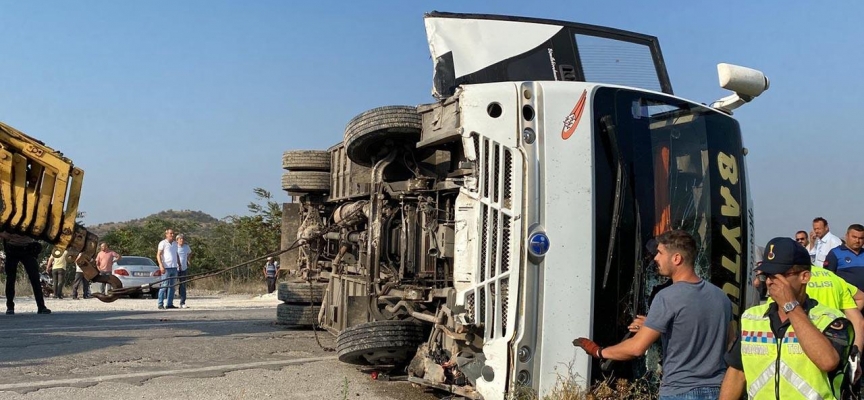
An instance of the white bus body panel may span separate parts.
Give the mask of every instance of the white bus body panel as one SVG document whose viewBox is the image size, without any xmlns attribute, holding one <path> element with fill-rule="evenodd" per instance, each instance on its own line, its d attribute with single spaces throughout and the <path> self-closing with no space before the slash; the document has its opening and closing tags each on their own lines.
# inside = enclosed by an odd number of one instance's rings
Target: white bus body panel
<svg viewBox="0 0 864 400">
<path fill-rule="evenodd" d="M 593 146 L 590 98 L 594 85 L 575 82 L 534 82 L 522 83 L 502 83 L 463 86 L 460 96 L 462 126 L 475 142 L 479 175 L 476 187 L 467 186 L 461 190 L 456 209 L 456 247 L 454 273 L 457 301 L 475 323 L 484 324 L 486 366 L 492 370 L 493 380 L 478 379 L 476 389 L 487 399 L 501 398 L 507 389 L 514 387 L 516 369 L 520 368 L 513 359 L 519 347 L 527 343 L 534 355 L 527 368 L 536 381 L 531 383 L 543 395 L 554 387 L 559 374 L 576 373 L 587 381 L 590 371 L 591 359 L 570 344 L 575 337 L 591 335 L 594 272 L 593 247 Z M 538 230 L 546 231 L 552 246 L 544 257 L 530 257 L 527 247 L 528 233 Z M 524 268 L 534 268 L 539 284 L 519 296 Z M 522 132 L 528 126 L 537 132 L 536 141 L 530 145 L 523 141 Z M 524 104 L 530 104 L 537 114 L 530 121 L 525 119 L 521 111 Z M 581 117 L 576 125 L 572 114 L 583 95 Z M 501 115 L 494 119 L 488 112 L 493 103 L 501 106 Z M 568 119 L 573 129 L 571 133 L 563 126 Z M 525 314 L 535 314 L 535 320 L 526 320 Z M 504 194 L 508 184 L 512 197 Z M 490 232 L 483 233 L 484 225 Z"/>
<path fill-rule="evenodd" d="M 539 310 L 539 337 L 537 353 L 539 366 L 537 376 L 540 396 L 547 395 L 556 384 L 559 375 L 576 374 L 587 385 L 590 375 L 591 359 L 582 350 L 572 346 L 573 339 L 580 337 L 592 337 L 594 280 L 594 225 L 593 120 L 591 103 L 594 85 L 574 82 L 535 82 L 535 86 L 539 88 L 542 109 L 538 111 L 540 157 L 541 217 L 540 223 L 548 235 L 551 247 L 540 265 L 541 287 Z M 581 117 L 575 122 L 578 104 L 583 97 Z M 574 131 L 568 135 L 568 127 Z"/>
<path fill-rule="evenodd" d="M 477 324 L 483 324 L 485 369 L 490 380 L 479 378 L 476 390 L 487 399 L 503 398 L 508 386 L 509 345 L 514 335 L 519 291 L 521 256 L 522 208 L 521 190 L 523 178 L 523 157 L 518 148 L 516 101 L 517 90 L 514 82 L 463 88 L 460 99 L 462 126 L 472 138 L 477 156 L 476 162 L 480 172 L 475 186 L 461 189 L 456 211 L 456 237 L 457 249 L 454 260 L 454 285 L 457 289 L 457 305 L 464 305 L 469 318 Z M 503 111 L 494 119 L 487 110 L 492 103 L 498 104 Z"/>
</svg>

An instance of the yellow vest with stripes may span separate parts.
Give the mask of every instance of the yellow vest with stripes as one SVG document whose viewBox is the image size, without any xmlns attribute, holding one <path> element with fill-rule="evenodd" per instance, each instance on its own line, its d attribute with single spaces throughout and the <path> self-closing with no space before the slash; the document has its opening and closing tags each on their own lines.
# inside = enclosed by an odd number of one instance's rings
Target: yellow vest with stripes
<svg viewBox="0 0 864 400">
<path fill-rule="evenodd" d="M 822 305 L 833 309 L 842 310 L 857 308 L 853 295 L 859 290 L 855 286 L 850 284 L 840 277 L 831 271 L 821 267 L 813 265 L 811 268 L 811 277 L 806 290 L 808 297 L 817 301 Z M 773 300 L 769 297 L 767 302 L 772 304 Z"/>
<path fill-rule="evenodd" d="M 749 398 L 758 400 L 767 399 L 836 399 L 835 392 L 838 396 L 842 376 L 835 379 L 836 382 L 829 382 L 828 373 L 818 369 L 804 353 L 792 326 L 789 327 L 782 338 L 775 337 L 771 329 L 770 320 L 767 314 L 769 303 L 750 308 L 741 317 L 741 353 Z M 821 333 L 836 319 L 844 316 L 839 311 L 818 304 L 809 311 L 810 320 Z"/>
</svg>

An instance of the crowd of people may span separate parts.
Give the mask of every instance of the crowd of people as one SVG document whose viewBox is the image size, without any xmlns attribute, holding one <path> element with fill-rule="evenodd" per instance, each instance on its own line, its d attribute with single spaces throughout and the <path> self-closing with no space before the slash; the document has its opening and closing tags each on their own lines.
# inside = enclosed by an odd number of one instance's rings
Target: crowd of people
<svg viewBox="0 0 864 400">
<path fill-rule="evenodd" d="M 186 308 L 187 291 L 185 278 L 192 258 L 192 251 L 182 234 L 178 235 L 176 242 L 173 229 L 167 229 L 165 233 L 165 239 L 158 244 L 156 254 L 161 280 L 159 287 L 157 309 Z M 3 241 L 4 251 L 3 263 L 6 276 L 5 292 L 7 309 L 6 315 L 14 315 L 15 286 L 19 262 L 23 265 L 34 294 L 39 314 L 50 314 L 51 310 L 45 306 L 45 296 L 40 279 L 38 257 L 43 247 L 36 241 L 28 237 L 4 232 L 0 232 L 0 237 Z M 95 280 L 99 281 L 97 293 L 108 295 L 110 288 L 107 277 L 112 275 L 114 264 L 122 259 L 121 255 L 111 249 L 108 243 L 101 242 L 99 251 L 91 261 L 95 264 L 99 275 Z M 64 250 L 61 255 L 48 257 L 45 269 L 53 284 L 49 291 L 55 299 L 65 299 L 63 292 L 69 252 Z M 79 254 L 75 261 L 76 272 L 72 288 L 72 300 L 92 298 L 91 286 L 79 264 L 83 255 Z M 175 286 L 179 295 L 179 307 L 174 306 Z"/>
<path fill-rule="evenodd" d="M 864 319 L 860 310 L 864 307 L 864 226 L 854 223 L 847 228 L 844 240 L 831 233 L 827 221 L 820 217 L 814 219 L 812 232 L 798 231 L 793 238 L 777 237 L 767 243 L 754 270 L 753 286 L 765 294 L 764 301 L 744 311 L 737 328 L 732 317 L 732 304 L 724 292 L 700 278 L 694 271 L 694 260 L 698 250 L 694 238 L 685 231 L 672 231 L 659 236 L 655 261 L 660 274 L 670 278 L 672 284 L 657 293 L 646 316 L 638 316 L 628 327 L 633 336 L 613 346 L 603 347 L 589 338 L 577 338 L 574 344 L 596 359 L 627 360 L 642 356 L 653 342 L 661 340 L 663 373 L 659 393 L 661 399 L 739 399 L 745 395 L 752 399 L 859 399 L 861 368 L 859 353 L 864 343 Z"/>
<path fill-rule="evenodd" d="M 157 245 L 156 258 L 160 273 L 160 283 L 157 300 L 157 309 L 169 309 L 186 308 L 187 292 L 187 276 L 193 253 L 183 234 L 175 234 L 174 229 L 167 229 L 163 240 Z M 7 309 L 6 314 L 14 315 L 15 284 L 19 262 L 23 265 L 32 287 L 39 314 L 50 314 L 51 312 L 45 305 L 45 297 L 40 280 L 38 257 L 43 247 L 36 241 L 26 236 L 0 232 L 0 237 L 3 241 L 5 251 L 2 255 L 2 262 L 6 276 L 6 295 Z M 108 294 L 110 287 L 106 278 L 112 274 L 114 264 L 122 259 L 121 255 L 111 249 L 109 243 L 101 242 L 99 251 L 92 261 L 95 265 L 100 276 L 96 293 Z M 46 275 L 52 278 L 51 296 L 57 299 L 64 299 L 68 251 L 64 251 L 59 257 L 49 257 L 45 266 Z M 81 254 L 75 260 L 76 273 L 72 286 L 72 300 L 92 298 L 91 286 L 79 264 Z M 263 270 L 268 293 L 275 291 L 279 261 L 269 256 Z M 175 294 L 179 301 L 179 307 L 174 304 Z"/>
</svg>

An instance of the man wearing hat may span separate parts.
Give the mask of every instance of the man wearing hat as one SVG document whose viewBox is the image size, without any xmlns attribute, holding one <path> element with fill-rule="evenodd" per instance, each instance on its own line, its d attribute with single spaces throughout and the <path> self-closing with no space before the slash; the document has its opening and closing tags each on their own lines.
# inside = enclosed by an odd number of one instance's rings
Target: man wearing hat
<svg viewBox="0 0 864 400">
<path fill-rule="evenodd" d="M 775 302 L 751 307 L 741 316 L 741 334 L 726 358 L 728 368 L 721 388 L 720 399 L 739 399 L 745 389 L 750 399 L 840 399 L 840 387 L 846 362 L 854 334 L 852 326 L 840 311 L 827 307 L 808 297 L 806 290 L 811 277 L 811 263 L 807 250 L 790 238 L 779 237 L 771 240 L 765 247 L 762 263 L 759 267 L 759 274 L 764 276 L 769 296 Z"/>
<path fill-rule="evenodd" d="M 264 273 L 267 283 L 268 290 L 268 294 L 275 291 L 276 285 L 276 276 L 277 268 L 273 261 L 273 257 L 268 257 L 264 269 Z"/>
</svg>

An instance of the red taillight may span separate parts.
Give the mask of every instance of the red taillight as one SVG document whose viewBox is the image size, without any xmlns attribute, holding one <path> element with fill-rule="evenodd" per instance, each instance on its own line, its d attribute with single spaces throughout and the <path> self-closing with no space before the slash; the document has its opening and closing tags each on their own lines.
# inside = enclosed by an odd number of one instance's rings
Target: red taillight
<svg viewBox="0 0 864 400">
<path fill-rule="evenodd" d="M 158 277 L 162 275 L 161 271 L 159 270 L 154 271 L 151 275 L 151 276 Z"/>
<path fill-rule="evenodd" d="M 120 276 L 128 276 L 130 275 L 127 270 L 118 268 L 113 271 L 114 274 Z"/>
</svg>

